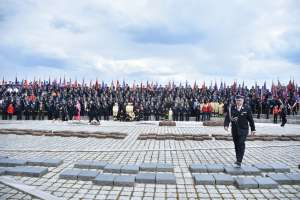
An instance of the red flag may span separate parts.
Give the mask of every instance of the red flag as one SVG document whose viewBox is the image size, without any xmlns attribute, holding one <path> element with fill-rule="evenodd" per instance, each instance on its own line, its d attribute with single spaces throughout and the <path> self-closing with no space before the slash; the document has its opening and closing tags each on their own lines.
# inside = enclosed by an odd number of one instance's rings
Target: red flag
<svg viewBox="0 0 300 200">
<path fill-rule="evenodd" d="M 95 87 L 97 91 L 99 88 L 99 86 L 98 79 L 96 79 Z"/>
</svg>

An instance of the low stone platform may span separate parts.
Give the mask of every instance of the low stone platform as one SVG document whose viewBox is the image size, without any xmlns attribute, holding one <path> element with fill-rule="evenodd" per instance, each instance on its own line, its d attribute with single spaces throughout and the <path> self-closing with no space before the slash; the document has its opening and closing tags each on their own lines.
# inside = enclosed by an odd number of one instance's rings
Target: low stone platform
<svg viewBox="0 0 300 200">
<path fill-rule="evenodd" d="M 102 173 L 95 171 L 86 170 L 72 169 L 68 169 L 59 174 L 59 179 L 76 180 L 89 181 L 93 181 L 94 184 L 99 185 L 105 185 L 110 186 L 108 185 L 123 186 L 134 186 L 135 182 L 139 183 L 143 183 L 147 184 L 151 183 L 162 184 L 176 184 L 176 178 L 174 174 L 170 173 L 164 173 L 158 172 L 154 173 L 148 172 L 143 172 L 139 173 L 136 175 L 129 175 L 119 174 L 105 173 L 107 172 Z"/>
<path fill-rule="evenodd" d="M 0 159 L 0 166 L 3 167 L 7 167 L 22 166 L 26 165 L 37 166 L 54 167 L 56 167 L 62 164 L 64 160 L 60 159 L 54 159 L 43 157 L 38 157 L 40 158 L 28 159 L 29 160 L 10 158 L 4 158 Z"/>
<path fill-rule="evenodd" d="M 66 131 L 68 130 L 60 131 L 54 131 L 42 130 L 24 129 L 1 129 L 0 132 L 0 134 L 8 134 L 25 135 L 44 136 L 52 136 L 71 137 L 76 137 L 85 138 L 90 137 L 103 139 L 107 138 L 108 139 L 124 139 L 127 135 L 126 133 L 114 132 L 106 132 L 108 133 L 100 132 L 93 132 L 73 131 Z"/>
<path fill-rule="evenodd" d="M 21 176 L 37 177 L 41 177 L 47 173 L 48 173 L 48 168 L 42 167 L 36 167 L 22 166 L 19 166 L 15 167 L 8 167 L 5 169 L 4 170 L 4 175 Z"/>
<path fill-rule="evenodd" d="M 236 167 L 231 165 L 215 164 L 206 164 L 194 163 L 189 166 L 190 173 L 210 173 L 223 172 L 232 175 L 258 175 L 262 173 L 263 172 L 290 172 L 290 168 L 286 165 L 282 163 L 273 163 L 267 164 L 261 163 L 255 164 L 251 166 L 243 165 L 239 168 Z"/>
<path fill-rule="evenodd" d="M 159 124 L 159 126 L 176 126 L 176 122 L 174 121 L 160 121 Z"/>
</svg>

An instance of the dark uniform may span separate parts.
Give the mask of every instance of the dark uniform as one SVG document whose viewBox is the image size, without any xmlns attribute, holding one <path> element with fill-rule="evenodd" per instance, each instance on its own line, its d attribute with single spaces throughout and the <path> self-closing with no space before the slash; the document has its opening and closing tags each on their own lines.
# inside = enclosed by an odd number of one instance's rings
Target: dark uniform
<svg viewBox="0 0 300 200">
<path fill-rule="evenodd" d="M 227 112 L 225 118 L 224 123 L 224 127 L 228 127 L 231 121 L 232 130 L 231 128 L 231 130 L 234 143 L 235 146 L 236 158 L 237 161 L 236 164 L 240 165 L 242 162 L 245 150 L 245 143 L 249 130 L 249 125 L 250 123 L 251 131 L 255 131 L 255 125 L 252 117 L 252 113 L 250 108 L 246 106 L 242 106 L 239 112 L 236 105 L 233 106 L 232 106 L 230 111 Z M 243 98 L 241 97 L 236 97 L 239 98 Z"/>
<path fill-rule="evenodd" d="M 287 106 L 284 105 L 281 110 L 281 114 L 280 112 L 281 116 L 282 122 L 281 124 L 281 127 L 284 127 L 287 122 Z"/>
<path fill-rule="evenodd" d="M 97 122 L 99 122 L 98 115 L 98 109 L 99 109 L 97 104 L 95 102 L 91 101 L 88 105 L 88 112 L 89 118 L 89 122 L 90 124 L 93 120 L 95 118 Z"/>
</svg>

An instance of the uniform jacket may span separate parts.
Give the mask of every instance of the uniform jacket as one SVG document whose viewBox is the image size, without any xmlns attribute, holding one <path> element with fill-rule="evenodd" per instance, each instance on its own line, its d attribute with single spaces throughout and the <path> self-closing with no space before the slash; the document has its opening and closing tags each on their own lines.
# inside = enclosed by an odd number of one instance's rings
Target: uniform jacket
<svg viewBox="0 0 300 200">
<path fill-rule="evenodd" d="M 241 110 L 239 111 L 238 111 L 236 106 L 232 106 L 231 109 L 231 118 L 234 119 L 236 118 L 237 120 L 232 122 L 230 120 L 229 113 L 230 112 L 227 112 L 225 117 L 224 124 L 225 127 L 228 127 L 230 123 L 230 121 L 233 127 L 235 127 L 241 129 L 249 129 L 249 125 L 250 123 L 251 131 L 255 131 L 255 126 L 250 108 L 246 106 L 242 106 Z"/>
</svg>

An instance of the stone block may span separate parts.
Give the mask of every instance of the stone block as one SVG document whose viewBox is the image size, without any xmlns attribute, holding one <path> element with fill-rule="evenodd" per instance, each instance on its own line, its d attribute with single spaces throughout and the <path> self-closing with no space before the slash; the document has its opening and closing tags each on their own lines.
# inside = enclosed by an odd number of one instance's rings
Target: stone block
<svg viewBox="0 0 300 200">
<path fill-rule="evenodd" d="M 194 180 L 196 185 L 214 185 L 215 183 L 215 179 L 213 175 L 209 174 L 195 174 L 194 176 Z"/>
<path fill-rule="evenodd" d="M 214 177 L 216 182 L 216 185 L 233 185 L 234 183 L 234 178 L 231 176 L 227 174 L 213 174 Z"/>
<path fill-rule="evenodd" d="M 88 181 L 91 180 L 95 179 L 99 173 L 100 172 L 95 171 L 85 170 L 81 170 L 79 174 L 78 175 L 77 179 L 80 180 Z"/>
<path fill-rule="evenodd" d="M 258 183 L 258 187 L 261 189 L 272 189 L 277 188 L 279 184 L 275 181 L 272 179 L 268 177 L 255 177 L 255 181 Z"/>
<path fill-rule="evenodd" d="M 206 165 L 204 164 L 191 164 L 189 167 L 190 171 L 193 173 L 206 173 L 208 172 L 207 169 Z"/>
<path fill-rule="evenodd" d="M 135 179 L 137 183 L 150 183 L 154 184 L 156 181 L 156 174 L 154 173 L 140 173 L 138 174 L 137 174 Z"/>
<path fill-rule="evenodd" d="M 114 182 L 115 176 L 110 174 L 99 174 L 93 181 L 94 184 L 98 185 L 113 186 Z"/>
<path fill-rule="evenodd" d="M 174 174 L 168 173 L 157 173 L 156 176 L 156 183 L 159 184 L 176 184 L 176 178 Z"/>
<path fill-rule="evenodd" d="M 61 174 L 60 172 L 59 178 L 64 179 L 77 180 L 78 176 L 81 171 L 82 170 L 74 169 L 68 169 L 64 170 Z"/>
<path fill-rule="evenodd" d="M 254 189 L 258 188 L 258 184 L 255 180 L 254 178 L 242 177 L 237 177 L 236 179 L 235 177 L 235 182 L 236 186 L 240 189 Z"/>
<path fill-rule="evenodd" d="M 103 168 L 103 172 L 110 173 L 121 173 L 121 170 L 123 166 L 118 164 L 108 164 Z"/>
<path fill-rule="evenodd" d="M 137 174 L 139 171 L 139 166 L 137 165 L 131 164 L 127 164 L 129 165 L 124 165 L 121 169 L 121 173 L 132 174 Z"/>
<path fill-rule="evenodd" d="M 142 163 L 140 166 L 140 170 L 143 171 L 155 172 L 157 168 L 157 163 Z"/>
<path fill-rule="evenodd" d="M 115 186 L 122 186 L 129 187 L 133 187 L 135 183 L 135 176 L 125 175 L 118 175 L 120 176 L 115 176 L 114 183 Z"/>
<path fill-rule="evenodd" d="M 280 173 L 271 173 L 273 174 L 268 174 L 265 176 L 269 177 L 275 181 L 280 184 L 289 185 L 289 184 L 293 184 L 293 180 L 288 176 L 286 174 Z"/>
</svg>

